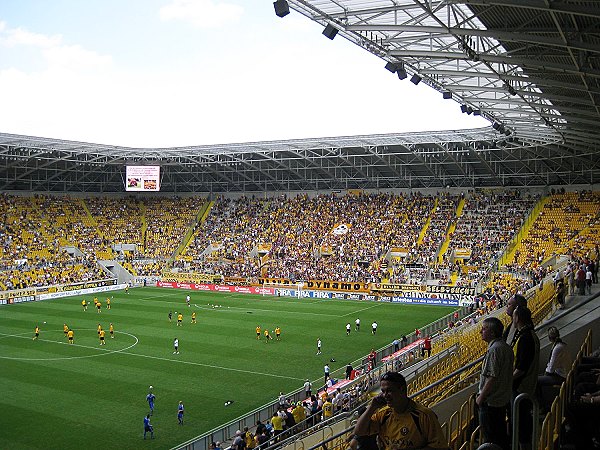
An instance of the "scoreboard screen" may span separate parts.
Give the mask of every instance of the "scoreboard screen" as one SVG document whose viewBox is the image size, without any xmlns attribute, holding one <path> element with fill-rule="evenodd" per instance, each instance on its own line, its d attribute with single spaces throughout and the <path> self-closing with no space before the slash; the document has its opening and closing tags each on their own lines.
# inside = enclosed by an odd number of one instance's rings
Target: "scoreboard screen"
<svg viewBox="0 0 600 450">
<path fill-rule="evenodd" d="M 148 191 L 155 192 L 160 191 L 160 166 L 126 166 L 125 191 L 144 192 Z"/>
</svg>

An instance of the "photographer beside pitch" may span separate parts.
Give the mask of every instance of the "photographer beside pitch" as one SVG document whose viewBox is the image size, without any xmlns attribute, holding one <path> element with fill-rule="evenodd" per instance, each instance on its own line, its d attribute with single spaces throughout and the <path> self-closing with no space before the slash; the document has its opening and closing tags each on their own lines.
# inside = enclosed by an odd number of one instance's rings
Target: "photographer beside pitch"
<svg viewBox="0 0 600 450">
<path fill-rule="evenodd" d="M 397 372 L 387 372 L 381 378 L 381 394 L 373 398 L 366 410 L 357 421 L 354 431 L 355 436 L 378 435 L 381 450 L 417 449 L 446 450 L 448 446 L 439 422 L 434 412 L 407 397 L 407 385 L 404 376 Z"/>
</svg>

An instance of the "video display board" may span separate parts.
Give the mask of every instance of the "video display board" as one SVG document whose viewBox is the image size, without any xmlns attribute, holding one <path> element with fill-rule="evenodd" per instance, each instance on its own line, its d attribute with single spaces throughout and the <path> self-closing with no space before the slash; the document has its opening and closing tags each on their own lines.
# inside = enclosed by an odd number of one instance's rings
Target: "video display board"
<svg viewBox="0 0 600 450">
<path fill-rule="evenodd" d="M 160 166 L 126 166 L 126 171 L 125 190 L 139 192 L 149 191 L 153 192 L 160 191 Z"/>
</svg>

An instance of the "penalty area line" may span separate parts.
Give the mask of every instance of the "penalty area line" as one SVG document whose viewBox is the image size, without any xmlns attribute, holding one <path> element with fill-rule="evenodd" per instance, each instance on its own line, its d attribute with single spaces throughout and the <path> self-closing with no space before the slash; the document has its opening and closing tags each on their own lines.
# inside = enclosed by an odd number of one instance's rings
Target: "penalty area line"
<svg viewBox="0 0 600 450">
<path fill-rule="evenodd" d="M 379 304 L 374 304 L 374 305 L 364 308 L 360 309 L 350 313 L 345 314 L 341 317 L 344 317 L 354 315 L 362 311 L 368 310 L 379 306 Z"/>
<path fill-rule="evenodd" d="M 291 380 L 298 381 L 304 381 L 304 379 L 302 378 L 293 377 L 269 373 L 266 373 L 248 370 L 201 363 L 190 361 L 184 361 L 171 358 L 161 357 L 157 356 L 133 353 L 125 351 L 119 352 L 122 354 L 147 358 L 164 361 L 174 362 L 178 363 L 210 368 L 215 369 L 238 372 L 271 377 Z"/>
</svg>

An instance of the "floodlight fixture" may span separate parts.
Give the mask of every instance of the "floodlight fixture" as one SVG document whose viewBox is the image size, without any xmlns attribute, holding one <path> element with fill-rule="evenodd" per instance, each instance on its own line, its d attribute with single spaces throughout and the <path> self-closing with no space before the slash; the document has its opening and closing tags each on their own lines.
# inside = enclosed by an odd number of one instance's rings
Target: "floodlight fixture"
<svg viewBox="0 0 600 450">
<path fill-rule="evenodd" d="M 282 18 L 289 14 L 290 13 L 289 6 L 289 5 L 286 0 L 277 0 L 273 3 L 275 11 L 275 12 L 278 17 Z"/>
<path fill-rule="evenodd" d="M 451 99 L 452 97 L 452 93 L 448 91 L 444 91 L 443 94 L 443 99 Z"/>
<path fill-rule="evenodd" d="M 418 85 L 421 81 L 422 79 L 418 74 L 414 74 L 411 78 L 410 80 L 414 85 Z"/>
<path fill-rule="evenodd" d="M 467 111 L 467 107 L 468 109 L 467 105 L 464 105 L 464 104 L 460 106 L 461 111 L 462 113 L 466 113 Z"/>
<path fill-rule="evenodd" d="M 322 34 L 331 40 L 333 40 L 337 34 L 338 32 L 337 28 L 330 24 L 327 24 L 327 25 L 323 31 Z"/>
<path fill-rule="evenodd" d="M 406 70 L 402 67 L 396 69 L 396 73 L 399 79 L 402 80 L 406 79 L 407 78 L 407 74 Z"/>
<path fill-rule="evenodd" d="M 392 63 L 393 62 L 389 62 L 385 65 L 385 69 L 393 73 L 395 73 L 397 69 L 397 68 L 396 64 Z"/>
</svg>

